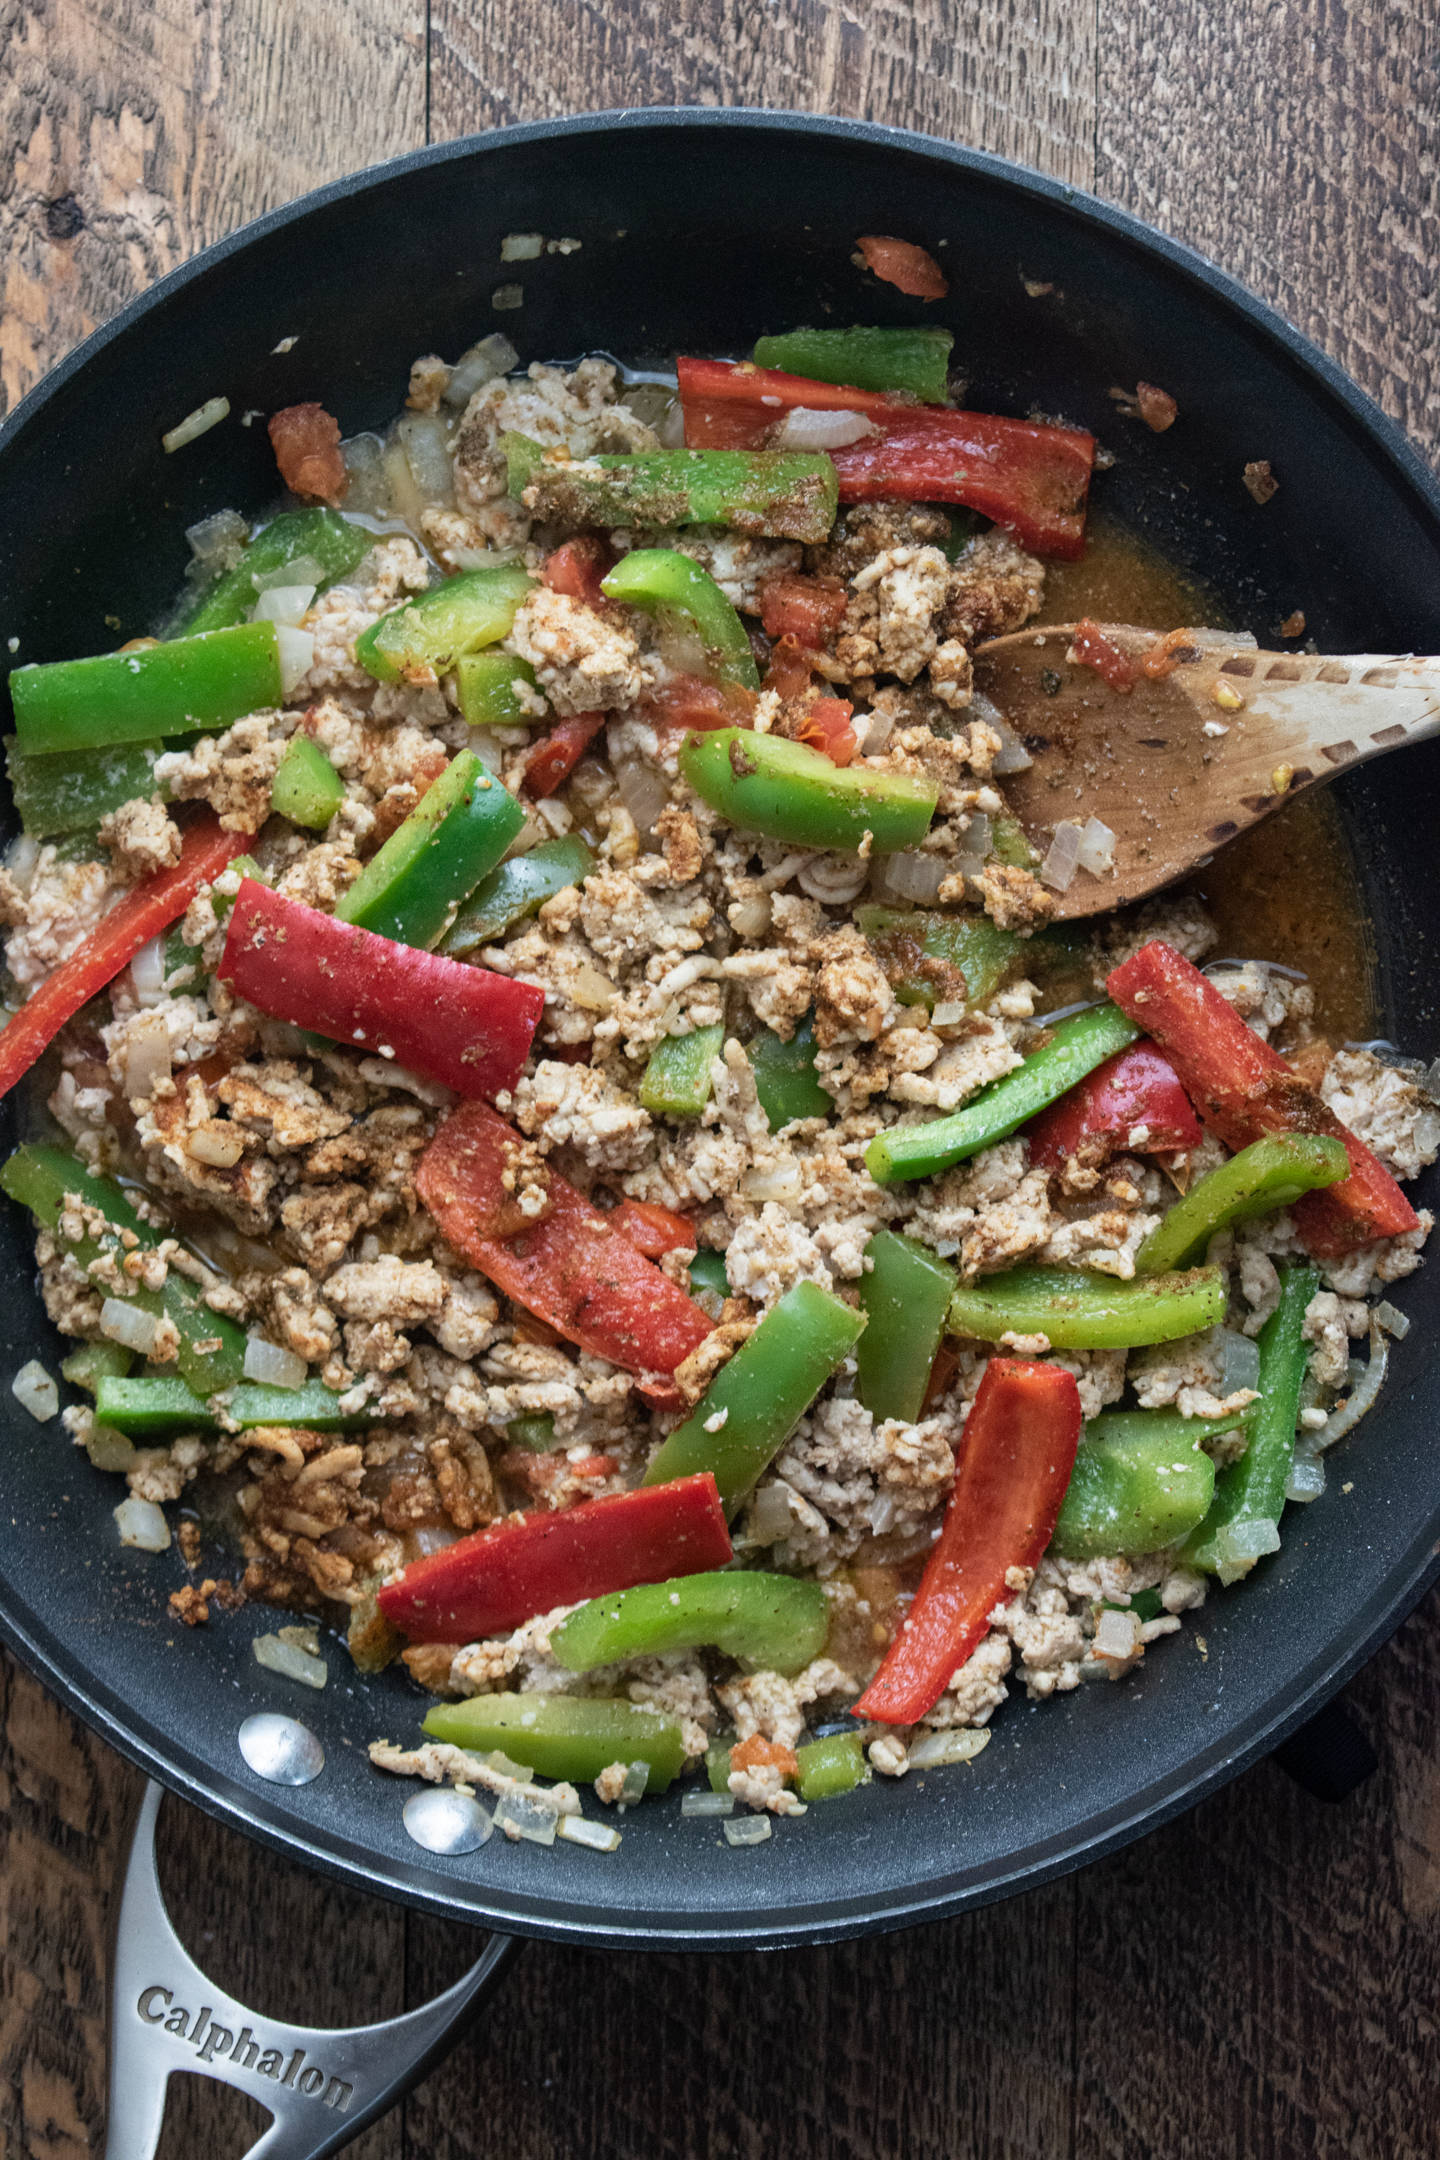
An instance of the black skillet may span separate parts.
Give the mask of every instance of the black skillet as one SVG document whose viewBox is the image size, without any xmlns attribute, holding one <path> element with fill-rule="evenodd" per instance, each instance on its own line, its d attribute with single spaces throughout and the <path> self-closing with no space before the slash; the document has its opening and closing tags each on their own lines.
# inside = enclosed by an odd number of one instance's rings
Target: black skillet
<svg viewBox="0 0 1440 2160">
<path fill-rule="evenodd" d="M 348 433 L 383 423 L 402 401 L 410 359 L 504 329 L 528 362 L 606 350 L 639 364 L 677 351 L 744 353 L 756 335 L 801 322 L 941 322 L 952 328 L 973 408 L 1063 414 L 1117 449 L 1095 498 L 1205 580 L 1260 640 L 1298 603 L 1321 650 L 1440 651 L 1440 489 L 1397 431 L 1315 348 L 1211 265 L 1095 199 L 984 156 L 881 127 L 781 114 L 652 110 L 532 126 L 419 152 L 273 213 L 160 282 L 53 371 L 0 433 L 0 631 L 23 661 L 97 652 L 146 629 L 181 578 L 187 524 L 226 505 L 257 510 L 275 491 L 263 413 L 320 398 Z M 402 1829 L 404 1788 L 367 1767 L 366 1741 L 415 1735 L 423 1704 L 400 1672 L 361 1681 L 335 1646 L 327 1693 L 312 1698 L 253 1664 L 250 1611 L 187 1633 L 165 1611 L 180 1561 L 120 1550 L 111 1516 L 119 1490 L 1 1391 L 8 1501 L 0 1516 L 4 1638 L 69 1706 L 146 1771 L 217 1816 L 306 1864 L 437 1914 L 594 1946 L 737 1948 L 824 1941 L 945 1915 L 1026 1888 L 1119 1846 L 1211 1792 L 1298 1727 L 1387 1638 L 1437 1572 L 1440 1476 L 1433 1410 L 1440 1278 L 1426 1270 L 1396 1293 L 1417 1325 L 1395 1350 L 1389 1387 L 1318 1504 L 1287 1516 L 1284 1550 L 1204 1611 L 1205 1660 L 1190 1627 L 1127 1682 L 1004 1710 L 978 1766 L 872 1785 L 741 1852 L 679 1813 L 678 1792 L 630 1813 L 615 1856 L 501 1841 L 458 1861 L 427 1856 Z M 1440 747 L 1430 745 L 1336 783 L 1373 922 L 1380 1030 L 1427 1060 L 1440 1049 L 1429 971 L 1440 911 L 1432 838 Z M 253 1777 L 236 1748 L 241 1718 L 267 1708 L 304 1716 L 324 1740 L 328 1767 L 314 1784 L 286 1791 Z M 30 1223 L 7 1207 L 0 1234 L 9 1280 L 1 1370 L 61 1354 L 35 1293 Z M 950 268 L 950 299 L 925 309 L 852 266 L 855 236 L 876 231 L 923 241 Z M 1178 400 L 1181 422 L 1160 438 L 1116 419 L 1109 388 L 1157 381 Z M 161 453 L 160 434 L 217 393 L 232 417 L 174 456 Z M 579 252 L 501 267 L 501 236 L 531 230 L 584 242 Z M 1250 459 L 1269 458 L 1282 489 L 1262 510 L 1239 482 Z M 496 313 L 495 289 L 519 284 L 524 307 Z"/>
</svg>

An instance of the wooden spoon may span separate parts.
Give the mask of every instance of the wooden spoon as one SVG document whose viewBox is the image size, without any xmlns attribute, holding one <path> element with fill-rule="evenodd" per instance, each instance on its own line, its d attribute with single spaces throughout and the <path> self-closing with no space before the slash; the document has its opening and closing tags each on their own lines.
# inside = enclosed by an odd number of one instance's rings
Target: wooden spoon
<svg viewBox="0 0 1440 2160">
<path fill-rule="evenodd" d="M 1104 637 L 1134 665 L 1134 687 L 1122 693 L 1110 688 L 1094 668 L 1067 660 L 1076 625 L 1030 628 L 981 646 L 974 656 L 976 699 L 971 715 L 984 717 L 986 698 L 1002 714 L 1033 760 L 1028 770 L 1006 774 L 999 783 L 1032 845 L 1045 857 L 1060 821 L 1097 819 L 1115 834 L 1113 871 L 1097 876 L 1078 868 L 1067 891 L 1056 894 L 1056 920 L 1081 918 L 1138 900 L 1204 864 L 1219 848 L 1298 793 L 1348 767 L 1440 732 L 1440 659 L 1366 654 L 1334 657 L 1262 650 L 1229 632 L 1188 632 L 1173 672 L 1154 680 L 1138 664 L 1163 645 L 1158 633 L 1126 626 L 1101 625 Z"/>
</svg>

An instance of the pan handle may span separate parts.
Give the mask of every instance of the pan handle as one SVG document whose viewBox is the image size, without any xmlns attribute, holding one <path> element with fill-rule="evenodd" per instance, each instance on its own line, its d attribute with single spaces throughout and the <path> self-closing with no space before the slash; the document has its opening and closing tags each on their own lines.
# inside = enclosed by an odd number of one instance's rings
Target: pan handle
<svg viewBox="0 0 1440 2160">
<path fill-rule="evenodd" d="M 153 2160 L 162 2127 L 168 2078 L 176 2070 L 198 2072 L 249 2093 L 274 2117 L 245 2160 L 320 2160 L 337 2152 L 400 2099 L 463 2035 L 486 1995 L 520 1945 L 514 1937 L 491 1933 L 479 1959 L 460 1982 L 429 2004 L 400 2017 L 359 2028 L 319 2029 L 258 2017 L 208 1981 L 177 1938 L 166 1911 L 156 1869 L 154 1840 L 162 1787 L 148 1782 L 132 1833 L 114 1940 L 110 2018 L 109 2112 L 104 2160 Z"/>
</svg>

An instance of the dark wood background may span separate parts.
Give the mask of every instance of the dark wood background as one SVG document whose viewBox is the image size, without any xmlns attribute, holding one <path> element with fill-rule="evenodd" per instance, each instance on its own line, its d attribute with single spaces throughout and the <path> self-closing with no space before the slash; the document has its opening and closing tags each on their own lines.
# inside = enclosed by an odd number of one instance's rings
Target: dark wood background
<svg viewBox="0 0 1440 2160">
<path fill-rule="evenodd" d="M 1325 346 L 1433 457 L 1440 448 L 1439 0 L 630 0 L 0 0 L 0 386 L 8 402 L 151 279 L 254 215 L 332 177 L 436 139 L 572 110 L 667 103 L 764 104 L 855 114 L 986 147 L 1111 198 L 1217 258 Z M 776 2153 L 875 2160 L 1215 2160 L 1408 2160 L 1440 2149 L 1440 1778 L 1435 1758 L 1437 1594 L 1346 1694 L 1382 1765 L 1351 1803 L 1326 1809 L 1264 1764 L 1187 1818 L 1066 1882 L 951 1924 L 822 1951 L 759 1957 L 605 1957 L 532 1945 L 468 2044 L 354 2149 L 368 2160 L 451 2160 L 484 2150 L 515 2160 L 760 2160 Z M 1 1659 L 6 1727 L 0 1761 L 0 2152 L 36 2160 L 72 2160 L 103 2145 L 103 1941 L 131 1770 Z M 319 2022 L 373 2019 L 427 1998 L 467 1963 L 477 1938 L 329 1888 L 169 1801 L 162 1822 L 162 1875 L 187 1944 L 218 1981 L 264 2012 Z M 191 2077 L 172 2084 L 166 2160 L 241 2154 L 263 2121 L 238 2095 Z"/>
</svg>

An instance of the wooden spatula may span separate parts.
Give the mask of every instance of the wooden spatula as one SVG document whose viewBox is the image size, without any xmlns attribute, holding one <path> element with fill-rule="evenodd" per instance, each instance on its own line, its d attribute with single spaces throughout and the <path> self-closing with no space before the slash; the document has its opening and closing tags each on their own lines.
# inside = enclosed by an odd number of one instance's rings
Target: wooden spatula
<svg viewBox="0 0 1440 2160">
<path fill-rule="evenodd" d="M 1080 868 L 1057 901 L 1057 920 L 1081 918 L 1137 900 L 1179 879 L 1291 797 L 1348 767 L 1440 732 L 1440 659 L 1365 654 L 1336 657 L 1266 651 L 1224 632 L 1188 632 L 1173 673 L 1152 680 L 1139 665 L 1160 643 L 1156 632 L 1107 624 L 1102 635 L 1136 666 L 1134 686 L 1123 694 L 1109 687 L 1093 667 L 1066 661 L 1076 625 L 1028 628 L 979 648 L 975 656 L 976 712 L 989 700 L 1023 743 L 1032 761 L 1027 770 L 1005 774 L 1000 785 L 1033 846 L 1047 857 L 1058 823 L 1097 820 L 1114 834 L 1113 870 L 1097 875 Z"/>
</svg>

